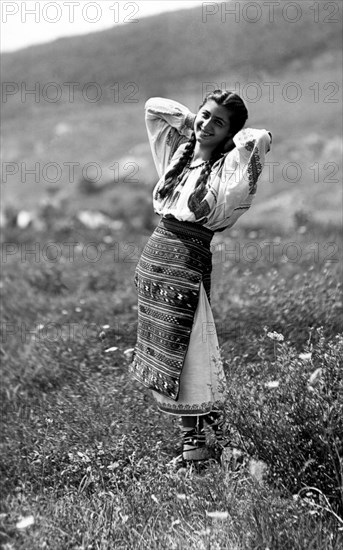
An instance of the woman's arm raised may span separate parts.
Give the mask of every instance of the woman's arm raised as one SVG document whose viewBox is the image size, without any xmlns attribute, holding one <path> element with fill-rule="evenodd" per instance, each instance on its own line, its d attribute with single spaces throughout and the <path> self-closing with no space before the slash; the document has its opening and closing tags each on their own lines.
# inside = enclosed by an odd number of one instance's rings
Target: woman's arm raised
<svg viewBox="0 0 343 550">
<path fill-rule="evenodd" d="M 145 120 L 152 154 L 159 177 L 161 177 L 166 170 L 172 157 L 180 144 L 186 141 L 190 138 L 193 130 L 194 120 L 196 115 L 190 112 L 189 109 L 180 103 L 172 100 L 158 97 L 153 97 L 148 100 L 145 105 Z"/>
<path fill-rule="evenodd" d="M 221 199 L 220 202 L 224 208 L 224 218 L 229 219 L 232 224 L 249 208 L 256 193 L 257 186 L 257 182 L 262 172 L 265 162 L 265 155 L 270 150 L 271 142 L 271 134 L 265 130 L 246 128 L 237 133 L 233 138 L 235 149 L 226 155 L 225 160 L 220 176 Z"/>
</svg>

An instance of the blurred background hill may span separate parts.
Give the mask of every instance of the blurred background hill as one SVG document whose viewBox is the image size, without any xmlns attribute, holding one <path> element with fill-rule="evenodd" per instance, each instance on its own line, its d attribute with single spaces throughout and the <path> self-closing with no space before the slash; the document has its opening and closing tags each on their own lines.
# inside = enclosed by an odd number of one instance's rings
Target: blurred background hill
<svg viewBox="0 0 343 550">
<path fill-rule="evenodd" d="M 46 201 L 63 206 L 63 213 L 74 213 L 83 209 L 95 209 L 114 219 L 135 216 L 152 216 L 151 189 L 157 179 L 149 148 L 144 122 L 144 103 L 149 96 L 172 97 L 196 111 L 205 91 L 218 87 L 234 89 L 245 99 L 249 112 L 248 126 L 268 128 L 273 134 L 273 149 L 268 158 L 274 169 L 265 170 L 254 205 L 245 223 L 245 216 L 237 223 L 264 224 L 268 214 L 268 223 L 286 228 L 292 224 L 295 216 L 313 219 L 319 223 L 339 224 L 341 193 L 341 25 L 326 10 L 315 14 L 305 8 L 298 22 L 285 21 L 281 3 L 274 10 L 274 22 L 269 22 L 268 9 L 257 22 L 252 11 L 245 19 L 219 13 L 205 17 L 201 7 L 142 19 L 136 24 L 116 26 L 111 29 L 79 37 L 64 38 L 3 55 L 2 142 L 3 159 L 2 182 L 3 210 L 19 208 L 35 211 Z M 36 166 L 37 176 L 30 173 Z"/>
</svg>

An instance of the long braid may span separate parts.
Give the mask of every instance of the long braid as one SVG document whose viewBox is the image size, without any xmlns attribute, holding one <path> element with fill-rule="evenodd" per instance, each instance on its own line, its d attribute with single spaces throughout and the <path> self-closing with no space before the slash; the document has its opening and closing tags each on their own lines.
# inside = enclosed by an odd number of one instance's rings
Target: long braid
<svg viewBox="0 0 343 550">
<path fill-rule="evenodd" d="M 206 194 L 207 190 L 206 186 L 208 178 L 211 172 L 213 166 L 217 160 L 222 156 L 220 149 L 214 151 L 210 159 L 204 166 L 195 184 L 195 187 L 193 192 L 190 196 L 188 200 L 188 205 L 191 211 L 195 212 L 194 211 L 199 205 L 199 204 Z"/>
<path fill-rule="evenodd" d="M 181 174 L 188 162 L 192 157 L 196 142 L 195 133 L 193 132 L 189 140 L 186 145 L 183 153 L 178 160 L 178 161 L 165 175 L 164 183 L 163 187 L 159 190 L 158 195 L 162 199 L 170 195 L 177 184 L 177 177 Z"/>
</svg>

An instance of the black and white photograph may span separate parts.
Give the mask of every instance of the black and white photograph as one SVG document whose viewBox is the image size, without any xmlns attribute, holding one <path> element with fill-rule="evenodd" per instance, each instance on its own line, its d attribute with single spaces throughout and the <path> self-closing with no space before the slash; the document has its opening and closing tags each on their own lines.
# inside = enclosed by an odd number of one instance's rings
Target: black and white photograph
<svg viewBox="0 0 343 550">
<path fill-rule="evenodd" d="M 1 313 L 0 354 L 1 360 L 0 545 L 3 550 L 343 550 L 343 347 L 342 240 L 343 218 L 342 1 L 310 0 L 147 1 L 81 0 L 2 0 L 0 7 L 1 35 Z"/>
</svg>

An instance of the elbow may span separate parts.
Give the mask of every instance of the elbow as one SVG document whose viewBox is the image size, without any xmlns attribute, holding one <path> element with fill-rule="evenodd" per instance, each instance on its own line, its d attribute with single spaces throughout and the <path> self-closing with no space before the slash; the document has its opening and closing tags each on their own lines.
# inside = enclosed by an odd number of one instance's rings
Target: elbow
<svg viewBox="0 0 343 550">
<path fill-rule="evenodd" d="M 145 122 L 149 124 L 149 121 L 154 121 L 157 119 L 161 118 L 161 110 L 163 110 L 163 98 L 157 97 L 151 97 L 146 101 L 144 106 L 145 116 Z"/>
<path fill-rule="evenodd" d="M 145 108 L 149 108 L 150 104 L 153 102 L 154 98 L 152 97 L 150 98 L 148 98 L 145 103 Z"/>
<path fill-rule="evenodd" d="M 145 103 L 145 107 L 144 105 L 145 110 L 149 110 L 153 108 L 156 108 L 156 106 L 161 104 L 162 101 L 163 103 L 163 98 L 157 97 L 150 97 Z"/>
<path fill-rule="evenodd" d="M 155 98 L 150 98 L 145 102 L 144 109 L 146 112 L 152 107 L 153 103 L 153 102 Z"/>
</svg>

